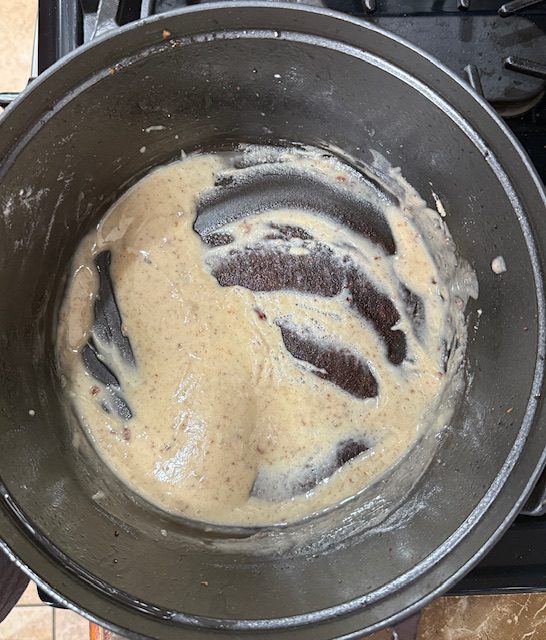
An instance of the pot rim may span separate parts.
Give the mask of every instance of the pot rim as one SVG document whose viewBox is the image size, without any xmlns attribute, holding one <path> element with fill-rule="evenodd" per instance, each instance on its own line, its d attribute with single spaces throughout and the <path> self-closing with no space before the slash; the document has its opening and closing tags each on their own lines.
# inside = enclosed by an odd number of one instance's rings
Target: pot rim
<svg viewBox="0 0 546 640">
<path fill-rule="evenodd" d="M 78 48 L 58 61 L 34 81 L 5 111 L 0 120 L 0 124 L 5 126 L 18 106 L 31 98 L 49 79 L 73 60 L 90 50 L 124 33 L 156 23 L 167 22 L 178 16 L 204 12 L 240 11 L 247 9 L 262 9 L 317 14 L 357 26 L 364 31 L 370 30 L 411 50 L 441 71 L 464 90 L 467 96 L 479 105 L 504 135 L 506 141 L 516 152 L 535 188 L 542 207 L 546 209 L 546 197 L 543 186 L 531 162 L 507 126 L 482 97 L 474 93 L 466 83 L 453 72 L 421 49 L 397 36 L 362 20 L 331 10 L 308 6 L 267 0 L 256 2 L 226 0 L 208 5 L 197 5 L 157 15 L 131 23 L 106 34 Z M 465 540 L 495 503 L 500 491 L 509 478 L 521 454 L 539 409 L 539 400 L 543 383 L 546 325 L 542 267 L 533 234 L 518 196 L 496 158 L 491 153 L 489 163 L 503 184 L 522 228 L 533 269 L 538 303 L 538 348 L 533 387 L 518 436 L 498 475 L 478 504 L 465 521 L 447 540 L 410 571 L 392 581 L 377 593 L 377 599 L 381 600 L 393 592 L 407 586 L 435 566 Z M 308 625 L 355 612 L 370 601 L 369 594 L 346 603 L 310 613 L 268 620 L 226 621 L 163 611 L 150 604 L 156 612 L 156 617 L 195 627 L 231 631 L 274 631 L 296 626 Z M 546 449 L 540 457 L 521 494 L 499 524 L 494 534 L 447 579 L 426 596 L 391 617 L 364 630 L 370 632 L 397 621 L 418 610 L 452 585 L 487 553 L 516 516 L 546 463 Z M 5 485 L 0 485 L 3 511 L 0 515 L 6 527 L 12 529 L 11 538 L 19 537 L 22 528 L 26 529 L 18 543 L 25 542 L 27 547 L 36 546 L 37 533 L 30 522 L 11 500 Z M 7 542 L 0 540 L 0 547 L 45 591 L 62 604 L 115 631 L 128 632 L 122 627 L 103 620 L 66 598 L 15 555 Z M 112 603 L 112 595 L 106 589 L 100 595 L 100 601 Z M 47 559 L 48 565 L 58 566 L 50 550 Z M 453 106 L 457 123 L 466 122 Z M 359 631 L 343 636 L 347 640 L 363 633 Z M 84 588 L 97 594 L 97 587 L 87 584 Z M 472 140 L 481 138 L 469 122 L 473 135 Z M 5 156 L 16 156 L 16 148 L 11 148 Z M 23 136 L 15 145 L 24 144 L 27 138 Z M 81 575 L 70 578 L 76 582 L 81 582 Z M 306 33 L 304 27 L 297 27 L 300 33 Z M 144 636 L 130 632 L 136 639 Z M 20 556 L 29 557 L 27 551 Z M 123 604 L 114 598 L 118 606 Z M 354 48 L 363 48 L 355 43 Z"/>
</svg>

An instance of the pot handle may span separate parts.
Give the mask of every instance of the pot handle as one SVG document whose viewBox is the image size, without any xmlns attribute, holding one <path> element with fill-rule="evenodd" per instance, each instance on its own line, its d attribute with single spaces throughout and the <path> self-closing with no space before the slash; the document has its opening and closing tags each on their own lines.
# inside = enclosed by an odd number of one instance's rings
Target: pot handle
<svg viewBox="0 0 546 640">
<path fill-rule="evenodd" d="M 523 509 L 521 512 L 522 515 L 535 516 L 541 516 L 546 515 L 546 469 L 545 469 L 539 479 L 535 487 Z"/>
</svg>

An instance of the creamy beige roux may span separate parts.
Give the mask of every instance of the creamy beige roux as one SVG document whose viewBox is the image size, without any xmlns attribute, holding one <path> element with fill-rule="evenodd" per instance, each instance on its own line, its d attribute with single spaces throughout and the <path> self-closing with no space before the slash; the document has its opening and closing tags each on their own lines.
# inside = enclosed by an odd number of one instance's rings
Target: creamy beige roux
<svg viewBox="0 0 546 640">
<path fill-rule="evenodd" d="M 70 284 L 61 310 L 58 340 L 59 359 L 80 421 L 98 452 L 118 476 L 142 496 L 170 512 L 207 522 L 244 525 L 294 521 L 357 493 L 401 458 L 425 431 L 448 423 L 452 401 L 457 392 L 466 339 L 463 311 L 468 295 L 477 295 L 474 273 L 457 257 L 449 232 L 437 213 L 429 209 L 396 171 L 389 171 L 388 182 L 395 184 L 401 206 L 382 205 L 397 247 L 396 255 L 387 255 L 379 245 L 344 228 L 331 219 L 300 210 L 275 210 L 233 222 L 221 229 L 235 238 L 232 244 L 211 249 L 193 229 L 197 197 L 213 185 L 218 173 L 232 170 L 228 154 L 195 155 L 151 172 L 114 204 L 93 232 L 82 241 L 73 260 Z M 345 293 L 329 298 L 292 291 L 255 292 L 240 286 L 220 286 L 211 272 L 232 249 L 261 241 L 273 224 L 298 226 L 311 232 L 315 240 L 289 238 L 289 252 L 305 255 L 317 240 L 331 248 L 337 256 L 348 256 L 395 304 L 401 316 L 397 327 L 406 333 L 408 356 L 400 366 L 388 361 L 384 342 L 373 327 L 347 305 Z M 101 346 L 110 367 L 120 379 L 121 392 L 134 414 L 128 422 L 104 410 L 100 403 L 108 402 L 109 390 L 90 376 L 83 365 L 81 351 L 93 328 L 92 306 L 98 283 L 93 257 L 107 248 L 112 252 L 111 272 L 125 333 L 130 339 L 137 363 L 134 368 L 122 363 L 106 345 Z M 284 346 L 278 324 L 280 319 L 308 332 L 328 345 L 360 354 L 377 379 L 379 392 L 375 398 L 359 399 L 313 373 L 313 366 L 292 356 Z M 338 443 L 363 438 L 370 447 L 310 490 L 293 496 L 293 488 L 313 466 L 329 465 Z M 345 166 L 309 150 L 287 151 L 285 160 L 333 179 Z M 426 320 L 419 337 L 400 297 L 400 281 L 423 300 Z M 336 186 L 366 197 L 366 188 L 350 170 Z M 442 361 L 445 346 L 456 336 L 459 342 L 445 373 Z"/>
</svg>

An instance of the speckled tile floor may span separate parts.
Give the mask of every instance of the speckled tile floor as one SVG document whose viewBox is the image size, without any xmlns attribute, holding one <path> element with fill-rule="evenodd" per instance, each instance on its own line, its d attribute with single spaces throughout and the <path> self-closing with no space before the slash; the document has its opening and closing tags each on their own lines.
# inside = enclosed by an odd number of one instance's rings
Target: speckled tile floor
<svg viewBox="0 0 546 640">
<path fill-rule="evenodd" d="M 420 623 L 419 640 L 546 640 L 546 593 L 538 594 L 514 594 L 499 596 L 450 597 L 439 598 L 425 609 Z M 31 583 L 15 608 L 0 625 L 0 640 L 85 640 L 90 637 L 89 623 L 73 612 L 55 609 L 42 604 L 37 594 L 35 585 Z M 26 85 L 30 71 L 34 29 L 37 12 L 37 0 L 0 0 L 0 91 L 19 91 Z M 388 630 L 369 636 L 369 640 L 391 640 L 392 635 Z M 107 640 L 107 636 L 96 627 L 92 634 L 93 640 Z"/>
<path fill-rule="evenodd" d="M 55 609 L 42 603 L 38 596 L 35 584 L 31 582 L 16 606 L 0 625 L 0 640 L 87 640 L 89 636 L 89 622 L 72 611 Z"/>
<path fill-rule="evenodd" d="M 37 12 L 38 0 L 0 0 L 0 91 L 19 91 L 25 87 L 30 73 L 31 65 L 31 56 Z"/>
</svg>

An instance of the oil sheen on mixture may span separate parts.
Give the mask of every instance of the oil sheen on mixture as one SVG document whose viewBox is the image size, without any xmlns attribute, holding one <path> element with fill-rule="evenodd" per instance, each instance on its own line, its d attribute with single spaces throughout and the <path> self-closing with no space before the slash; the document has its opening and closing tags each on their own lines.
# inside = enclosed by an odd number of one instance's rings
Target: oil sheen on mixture
<svg viewBox="0 0 546 640">
<path fill-rule="evenodd" d="M 258 525 L 295 521 L 355 495 L 402 459 L 426 431 L 448 425 L 453 404 L 460 390 L 466 339 L 464 308 L 469 296 L 477 297 L 477 283 L 471 268 L 458 256 L 445 223 L 383 159 L 374 155 L 373 179 L 326 152 L 311 148 L 244 147 L 229 153 L 195 154 L 150 172 L 113 205 L 92 233 L 83 239 L 74 258 L 59 323 L 57 356 L 79 421 L 101 457 L 124 482 L 143 497 L 170 512 L 204 522 L 232 525 Z"/>
</svg>

